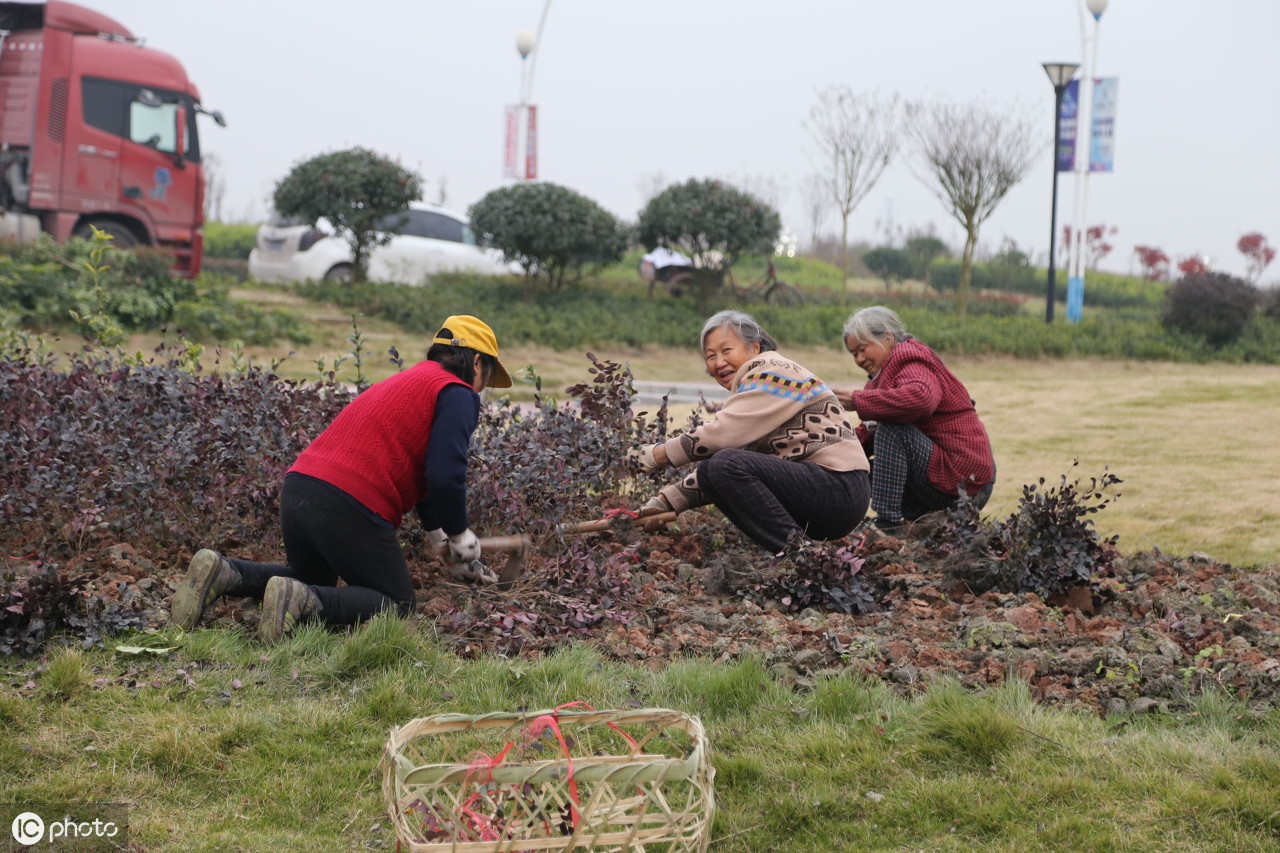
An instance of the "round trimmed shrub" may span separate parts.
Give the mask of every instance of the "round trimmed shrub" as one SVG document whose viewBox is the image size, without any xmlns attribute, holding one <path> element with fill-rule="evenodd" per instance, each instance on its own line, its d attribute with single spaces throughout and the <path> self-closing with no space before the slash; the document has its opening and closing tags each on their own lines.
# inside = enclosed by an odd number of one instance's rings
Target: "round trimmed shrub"
<svg viewBox="0 0 1280 853">
<path fill-rule="evenodd" d="M 1280 287 L 1273 287 L 1261 293 L 1261 310 L 1264 316 L 1270 319 L 1280 321 Z"/>
<path fill-rule="evenodd" d="M 630 230 L 612 214 L 593 200 L 569 188 L 546 182 L 530 183 L 523 182 L 491 191 L 468 209 L 472 227 L 485 238 L 486 243 L 501 251 L 506 260 L 518 263 L 529 278 L 542 277 L 552 289 L 578 280 L 587 272 L 617 263 L 626 251 Z"/>
<path fill-rule="evenodd" d="M 1215 347 L 1222 347 L 1238 339 L 1256 312 L 1260 293 L 1246 281 L 1223 273 L 1205 272 L 1185 276 L 1168 289 L 1166 296 L 1166 304 L 1161 320 L 1166 329 L 1175 330 L 1202 338 Z"/>
<path fill-rule="evenodd" d="M 781 217 L 771 206 L 747 192 L 715 179 L 691 179 L 686 182 L 668 187 L 649 201 L 640 214 L 637 228 L 638 240 L 647 248 L 667 247 L 688 255 L 699 269 L 721 273 L 746 255 L 771 255 L 781 229 Z"/>
</svg>

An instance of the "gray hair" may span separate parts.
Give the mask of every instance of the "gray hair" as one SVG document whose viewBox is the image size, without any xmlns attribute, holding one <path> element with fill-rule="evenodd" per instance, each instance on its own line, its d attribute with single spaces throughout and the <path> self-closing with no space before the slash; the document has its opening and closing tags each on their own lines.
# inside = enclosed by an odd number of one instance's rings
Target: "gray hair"
<svg viewBox="0 0 1280 853">
<path fill-rule="evenodd" d="M 884 306 L 871 306 L 857 311 L 848 318 L 843 329 L 843 336 L 845 340 L 851 339 L 857 343 L 867 343 L 880 340 L 887 335 L 892 336 L 895 343 L 913 339 L 911 335 L 907 333 L 902 321 L 894 311 Z"/>
<path fill-rule="evenodd" d="M 705 345 L 706 338 L 711 331 L 722 328 L 730 329 L 748 346 L 756 343 L 760 343 L 760 352 L 777 351 L 777 342 L 751 316 L 743 312 L 734 310 L 724 310 L 717 313 L 707 320 L 700 335 L 699 342 L 700 347 Z"/>
</svg>

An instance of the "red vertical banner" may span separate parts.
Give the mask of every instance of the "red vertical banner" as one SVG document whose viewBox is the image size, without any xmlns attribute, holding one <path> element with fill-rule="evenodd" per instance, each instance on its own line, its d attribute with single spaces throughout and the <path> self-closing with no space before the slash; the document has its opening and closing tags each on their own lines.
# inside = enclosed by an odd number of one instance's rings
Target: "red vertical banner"
<svg viewBox="0 0 1280 853">
<path fill-rule="evenodd" d="M 526 180 L 535 180 L 537 176 L 537 109 L 535 105 L 527 106 L 528 118 L 526 144 L 526 167 L 525 176 Z"/>
<path fill-rule="evenodd" d="M 519 106 L 507 105 L 505 112 L 505 140 L 503 177 L 518 178 L 517 166 L 518 160 L 519 120 Z"/>
</svg>

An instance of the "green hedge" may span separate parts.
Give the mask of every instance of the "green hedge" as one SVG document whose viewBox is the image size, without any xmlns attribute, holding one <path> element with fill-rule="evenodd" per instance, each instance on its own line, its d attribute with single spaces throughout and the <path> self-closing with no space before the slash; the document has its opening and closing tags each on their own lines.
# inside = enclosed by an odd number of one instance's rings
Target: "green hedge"
<svg viewBox="0 0 1280 853">
<path fill-rule="evenodd" d="M 778 278 L 798 286 L 806 293 L 840 293 L 842 276 L 839 268 L 819 259 L 803 256 L 773 256 L 774 263 Z M 643 281 L 639 276 L 640 260 L 645 253 L 644 249 L 632 249 L 626 253 L 621 261 L 601 272 L 599 278 L 608 284 L 627 286 Z M 764 256 L 749 256 L 740 260 L 732 269 L 733 276 L 739 284 L 748 284 L 765 274 L 765 260 Z"/>
<path fill-rule="evenodd" d="M 1084 303 L 1087 308 L 1118 308 L 1133 307 L 1157 310 L 1162 304 L 1167 284 L 1134 277 L 1102 272 L 1088 272 L 1085 276 Z M 972 272 L 972 287 L 974 291 L 991 290 L 1044 298 L 1047 286 L 1047 271 L 1022 264 L 975 263 Z M 961 274 L 961 261 L 940 259 L 933 262 L 930 282 L 932 287 L 940 292 L 951 293 L 955 291 Z M 1056 276 L 1056 290 L 1060 299 L 1065 300 L 1068 278 L 1065 270 L 1058 270 Z"/>
<path fill-rule="evenodd" d="M 213 221 L 204 223 L 204 255 L 209 258 L 247 259 L 255 243 L 258 225 L 249 223 L 225 223 Z"/>
<path fill-rule="evenodd" d="M 458 275 L 440 276 L 429 287 L 383 284 L 349 285 L 314 283 L 296 285 L 297 292 L 357 312 L 390 320 L 422 336 L 434 332 L 445 317 L 455 313 L 474 313 L 494 325 L 505 344 L 540 344 L 558 350 L 588 350 L 595 347 L 652 345 L 694 347 L 707 314 L 725 307 L 740 307 L 753 315 L 784 345 L 841 347 L 840 332 L 849 313 L 870 304 L 890 304 L 902 317 L 909 331 L 942 353 L 1008 354 L 1020 357 L 1100 357 L 1202 362 L 1215 360 L 1280 363 L 1280 321 L 1258 315 L 1239 341 L 1218 351 L 1199 340 L 1165 331 L 1151 313 L 1092 312 L 1081 322 L 1046 325 L 1041 317 L 1023 314 L 1016 298 L 973 298 L 966 318 L 956 316 L 953 301 L 945 296 L 860 295 L 846 307 L 824 300 L 790 308 L 757 304 L 737 306 L 722 298 L 701 313 L 691 299 L 657 295 L 650 301 L 641 287 L 632 292 L 612 292 L 586 288 L 540 295 L 528 300 L 520 285 L 488 278 Z"/>
<path fill-rule="evenodd" d="M 192 280 L 170 275 L 171 260 L 166 253 L 152 249 L 122 250 L 76 238 L 60 246 L 46 236 L 31 243 L 5 246 L 0 252 L 0 326 L 47 332 L 68 330 L 94 335 L 111 344 L 129 333 L 179 325 L 190 339 L 230 341 L 267 345 L 284 338 L 299 344 L 309 340 L 309 333 L 294 315 L 285 311 L 265 311 L 230 297 L 231 279 L 208 273 Z"/>
</svg>

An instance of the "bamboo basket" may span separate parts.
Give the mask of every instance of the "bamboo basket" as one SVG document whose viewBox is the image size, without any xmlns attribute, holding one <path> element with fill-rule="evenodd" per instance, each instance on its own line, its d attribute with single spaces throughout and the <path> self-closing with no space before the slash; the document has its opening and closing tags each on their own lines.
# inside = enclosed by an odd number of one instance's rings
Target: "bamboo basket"
<svg viewBox="0 0 1280 853">
<path fill-rule="evenodd" d="M 498 853 L 502 851 L 581 851 L 591 853 L 706 853 L 714 811 L 713 770 L 702 724 L 697 718 L 667 709 L 597 710 L 558 709 L 528 713 L 448 714 L 417 719 L 390 731 L 382 762 L 384 796 L 398 837 L 397 849 L 418 853 Z"/>
</svg>

